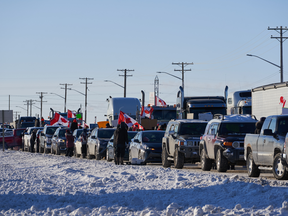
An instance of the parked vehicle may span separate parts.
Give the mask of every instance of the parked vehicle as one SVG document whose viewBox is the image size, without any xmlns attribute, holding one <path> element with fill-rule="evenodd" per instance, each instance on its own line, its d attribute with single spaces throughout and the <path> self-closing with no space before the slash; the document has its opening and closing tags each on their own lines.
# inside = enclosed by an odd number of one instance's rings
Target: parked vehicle
<svg viewBox="0 0 288 216">
<path fill-rule="evenodd" d="M 43 130 L 42 129 L 38 129 L 36 133 L 36 139 L 34 145 L 34 151 L 38 153 L 39 152 L 40 140 L 39 140 L 41 133 Z"/>
<path fill-rule="evenodd" d="M 52 137 L 56 130 L 59 126 L 55 126 L 45 125 L 42 132 L 41 133 L 39 139 L 39 143 L 40 143 L 39 147 L 40 153 L 50 153 L 51 151 L 51 141 Z"/>
<path fill-rule="evenodd" d="M 258 177 L 261 170 L 272 170 L 273 174 L 276 179 L 281 180 L 288 179 L 287 164 L 288 160 L 286 146 L 288 142 L 288 138 L 287 134 L 288 130 L 288 115 L 273 115 L 267 117 L 262 127 L 260 134 L 248 134 L 245 136 L 244 145 L 245 152 L 244 157 L 247 163 L 247 169 L 249 177 Z"/>
<path fill-rule="evenodd" d="M 91 159 L 90 158 L 94 157 L 97 159 L 95 160 L 100 160 L 101 158 L 106 157 L 106 150 L 109 139 L 111 138 L 115 130 L 115 128 L 96 128 L 92 130 L 91 134 L 88 139 L 87 144 L 87 158 Z"/>
<path fill-rule="evenodd" d="M 106 154 L 106 159 L 107 161 L 111 161 L 114 160 L 114 149 L 113 144 L 114 134 L 113 134 L 109 141 L 107 145 Z M 129 149 L 131 140 L 137 133 L 137 131 L 128 131 L 128 143 L 129 141 L 128 145 L 126 145 L 125 151 L 125 155 L 123 160 L 126 161 L 130 160 L 129 159 Z"/>
<path fill-rule="evenodd" d="M 201 167 L 203 171 L 207 171 L 211 170 L 213 161 L 215 162 L 217 171 L 220 172 L 226 172 L 229 166 L 240 165 L 245 165 L 244 154 L 244 138 L 247 133 L 254 133 L 255 129 L 255 123 L 258 121 L 249 115 L 231 115 L 225 116 L 219 115 L 217 119 L 210 120 L 207 125 L 203 136 L 200 142 L 199 149 L 199 153 L 201 157 Z"/>
<path fill-rule="evenodd" d="M 30 153 L 31 149 L 31 142 L 30 144 L 31 135 L 34 129 L 43 129 L 43 127 L 28 127 L 27 130 L 28 128 L 27 132 L 24 133 L 24 138 L 23 136 L 24 142 L 23 151 L 29 151 Z"/>
<path fill-rule="evenodd" d="M 245 90 L 241 91 L 237 91 L 229 93 L 227 99 L 227 115 L 238 114 L 251 114 L 252 110 L 251 105 L 252 104 L 251 99 L 251 90 Z"/>
<path fill-rule="evenodd" d="M 163 167 L 170 167 L 173 160 L 175 168 L 183 168 L 184 163 L 191 162 L 195 162 L 200 161 L 199 151 L 199 147 L 200 137 L 204 134 L 205 128 L 207 124 L 207 121 L 198 120 L 190 119 L 185 119 L 181 120 L 171 120 L 168 124 L 164 136 L 162 140 L 162 163 Z"/>
<path fill-rule="evenodd" d="M 162 139 L 164 135 L 164 131 L 150 130 L 146 130 L 148 131 L 139 131 L 131 141 L 130 143 L 129 152 L 129 162 L 132 163 L 133 158 L 138 158 L 136 159 L 141 160 L 142 164 L 146 164 L 148 162 L 161 162 L 162 144 Z"/>
<path fill-rule="evenodd" d="M 109 98 L 107 99 L 108 103 L 107 114 L 107 119 L 109 120 L 109 124 L 112 126 L 116 127 L 117 125 L 117 121 L 119 116 L 120 110 L 127 114 L 131 117 L 136 120 L 140 120 L 140 113 L 141 105 L 139 99 L 137 98 L 119 97 L 115 97 L 117 98 Z"/>
<path fill-rule="evenodd" d="M 257 119 L 260 119 L 262 117 L 267 117 L 273 115 L 275 115 L 288 114 L 288 108 L 286 102 L 288 98 L 288 87 L 286 82 L 284 83 L 275 83 L 267 85 L 257 87 L 252 89 L 252 114 L 256 116 Z"/>
<path fill-rule="evenodd" d="M 25 130 L 25 128 L 21 128 L 17 129 L 13 129 L 13 143 L 9 146 L 8 144 L 8 147 L 12 148 L 16 146 L 17 146 L 21 147 L 22 145 L 22 134 Z"/>
<path fill-rule="evenodd" d="M 57 128 L 51 140 L 51 154 L 53 154 L 60 155 L 60 154 L 65 152 L 66 150 L 66 138 L 65 136 L 66 130 L 69 128 L 63 127 L 59 128 Z"/>
<path fill-rule="evenodd" d="M 13 134 L 13 130 L 11 129 L 5 129 L 4 127 L 4 142 L 5 148 L 12 148 L 14 139 Z M 0 128 L 0 144 L 2 147 L 3 139 L 3 128 Z"/>
<path fill-rule="evenodd" d="M 24 116 L 20 117 L 17 121 L 17 128 L 21 128 L 34 127 L 35 125 L 36 117 Z"/>
<path fill-rule="evenodd" d="M 177 98 L 177 119 L 191 119 L 210 120 L 213 118 L 214 114 L 220 114 L 225 115 L 226 113 L 226 102 L 224 97 L 222 96 L 202 96 L 184 97 L 184 92 L 182 87 L 180 87 L 180 91 L 178 91 Z"/>
</svg>

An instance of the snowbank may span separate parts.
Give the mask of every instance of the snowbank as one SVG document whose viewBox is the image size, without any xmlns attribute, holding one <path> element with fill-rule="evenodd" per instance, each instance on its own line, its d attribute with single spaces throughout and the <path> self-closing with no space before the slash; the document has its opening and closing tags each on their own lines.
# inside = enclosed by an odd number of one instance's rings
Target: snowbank
<svg viewBox="0 0 288 216">
<path fill-rule="evenodd" d="M 213 174 L 208 172 L 204 174 L 187 172 L 187 170 L 165 169 L 158 166 L 121 165 L 119 166 L 103 161 L 90 160 L 60 156 L 39 154 L 17 151 L 0 151 L 0 159 L 0 215 L 106 215 L 217 215 L 248 215 L 253 214 L 288 215 L 288 185 L 286 181 L 269 180 L 260 178 L 250 178 L 236 175 L 230 176 Z"/>
</svg>

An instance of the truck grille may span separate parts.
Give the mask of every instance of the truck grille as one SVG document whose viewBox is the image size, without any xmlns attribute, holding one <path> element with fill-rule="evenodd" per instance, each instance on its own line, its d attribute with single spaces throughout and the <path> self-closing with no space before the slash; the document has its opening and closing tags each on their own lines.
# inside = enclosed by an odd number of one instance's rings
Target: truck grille
<svg viewBox="0 0 288 216">
<path fill-rule="evenodd" d="M 187 145 L 190 146 L 199 146 L 199 142 L 201 141 L 187 141 Z"/>
</svg>

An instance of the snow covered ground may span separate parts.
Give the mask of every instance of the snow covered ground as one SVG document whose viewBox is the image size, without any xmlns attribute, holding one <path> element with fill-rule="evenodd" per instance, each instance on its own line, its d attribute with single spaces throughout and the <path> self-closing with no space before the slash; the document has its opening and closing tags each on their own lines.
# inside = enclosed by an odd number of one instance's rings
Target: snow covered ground
<svg viewBox="0 0 288 216">
<path fill-rule="evenodd" d="M 125 165 L 118 166 L 104 161 L 89 160 L 79 158 L 59 156 L 8 150 L 4 152 L 0 150 L 0 215 L 144 215 L 250 215 L 288 215 L 288 182 L 284 181 L 269 180 L 261 178 L 252 178 L 236 175 L 220 175 L 208 172 L 203 173 L 149 166 Z"/>
</svg>

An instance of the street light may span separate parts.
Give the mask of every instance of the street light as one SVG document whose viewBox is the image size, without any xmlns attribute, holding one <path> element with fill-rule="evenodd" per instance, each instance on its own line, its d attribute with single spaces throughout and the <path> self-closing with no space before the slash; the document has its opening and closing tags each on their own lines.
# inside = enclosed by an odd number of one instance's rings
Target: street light
<svg viewBox="0 0 288 216">
<path fill-rule="evenodd" d="M 113 83 L 118 86 L 124 89 L 124 97 L 126 97 L 125 92 L 125 87 L 113 81 L 109 80 L 104 80 L 104 82 L 109 82 Z"/>
<path fill-rule="evenodd" d="M 27 111 L 27 117 L 28 115 L 28 109 L 26 109 L 20 106 L 15 106 Z"/>
<path fill-rule="evenodd" d="M 77 92 L 85 96 L 85 124 L 87 122 L 87 118 L 86 120 L 87 116 L 87 95 L 75 89 L 69 88 L 66 89 L 71 90 L 72 90 Z"/>
<path fill-rule="evenodd" d="M 283 81 L 283 72 L 282 67 L 276 64 L 269 61 L 258 56 L 257 55 L 247 54 L 247 56 L 254 57 L 258 58 L 271 64 L 279 68 L 280 68 L 280 80 L 282 84 Z"/>
<path fill-rule="evenodd" d="M 63 100 L 64 98 L 64 114 L 66 111 L 66 99 L 62 96 L 58 94 L 50 92 L 50 94 L 53 94 L 58 96 L 62 98 Z"/>
<path fill-rule="evenodd" d="M 164 73 L 174 77 L 183 81 L 183 76 L 182 79 L 179 77 L 174 75 L 167 72 L 162 72 L 158 71 L 157 73 Z"/>
</svg>

